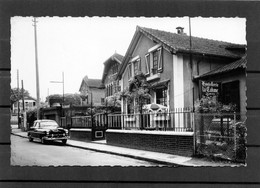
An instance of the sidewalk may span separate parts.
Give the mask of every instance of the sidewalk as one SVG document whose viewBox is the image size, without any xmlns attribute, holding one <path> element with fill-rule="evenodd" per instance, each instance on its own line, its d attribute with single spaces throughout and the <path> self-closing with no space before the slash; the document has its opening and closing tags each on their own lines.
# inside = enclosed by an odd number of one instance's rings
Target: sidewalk
<svg viewBox="0 0 260 188">
<path fill-rule="evenodd" d="M 70 140 L 70 138 L 67 142 L 67 146 L 76 147 L 76 148 L 92 150 L 94 151 L 123 156 L 147 161 L 162 164 L 160 165 L 189 166 L 193 166 L 197 167 L 202 166 L 212 166 L 216 167 L 221 166 L 231 166 L 231 164 L 227 163 L 218 162 L 210 161 L 206 159 L 203 159 L 191 157 L 187 157 L 169 154 L 164 153 L 154 152 L 142 150 L 132 149 L 120 147 L 115 146 L 107 145 L 105 141 L 81 142 L 83 141 Z M 24 132 L 20 130 L 17 126 L 12 126 L 12 130 L 11 134 L 25 138 L 27 138 L 27 132 Z"/>
</svg>

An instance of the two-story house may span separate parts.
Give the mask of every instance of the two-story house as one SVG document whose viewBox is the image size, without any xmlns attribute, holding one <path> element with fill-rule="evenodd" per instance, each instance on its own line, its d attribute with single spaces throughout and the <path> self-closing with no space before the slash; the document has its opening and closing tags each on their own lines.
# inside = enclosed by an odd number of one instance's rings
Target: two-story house
<svg viewBox="0 0 260 188">
<path fill-rule="evenodd" d="M 121 87 L 119 82 L 116 78 L 123 59 L 123 56 L 117 53 L 114 53 L 112 56 L 107 59 L 104 63 L 104 68 L 101 82 L 105 87 L 105 97 L 108 97 L 113 95 L 121 90 Z"/>
<path fill-rule="evenodd" d="M 221 67 L 225 67 L 229 64 L 239 61 L 245 54 L 245 45 L 241 45 L 220 41 L 212 40 L 189 36 L 183 32 L 183 28 L 178 27 L 176 33 L 174 33 L 147 28 L 137 26 L 136 31 L 134 35 L 123 60 L 118 75 L 118 79 L 121 79 L 121 90 L 125 89 L 129 87 L 129 82 L 138 72 L 142 72 L 146 75 L 146 79 L 150 86 L 151 103 L 161 104 L 168 108 L 169 111 L 173 111 L 177 109 L 189 107 L 194 107 L 194 101 L 199 98 L 200 94 L 199 80 L 203 79 L 209 73 L 215 70 L 221 69 Z M 237 92 L 240 92 L 240 98 L 237 102 L 241 104 L 245 99 L 245 95 L 242 82 L 241 89 Z M 122 113 L 127 113 L 128 109 L 127 101 L 123 101 L 122 108 Z M 245 108 L 242 104 L 238 106 Z M 226 77 L 227 81 L 230 78 Z"/>
</svg>

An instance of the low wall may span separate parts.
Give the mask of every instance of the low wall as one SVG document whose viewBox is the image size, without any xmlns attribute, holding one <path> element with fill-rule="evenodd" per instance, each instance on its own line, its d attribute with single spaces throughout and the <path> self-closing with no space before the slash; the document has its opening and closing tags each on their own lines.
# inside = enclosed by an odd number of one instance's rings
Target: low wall
<svg viewBox="0 0 260 188">
<path fill-rule="evenodd" d="M 90 129 L 84 129 L 80 128 L 76 129 L 77 128 L 71 128 L 70 131 L 70 139 L 74 140 L 85 141 L 92 141 L 92 130 Z"/>
<path fill-rule="evenodd" d="M 193 132 L 176 132 L 166 131 L 168 132 L 160 131 L 150 131 L 116 130 L 106 130 L 106 136 L 107 144 L 111 145 L 124 147 L 129 148 L 145 150 L 159 152 L 185 156 L 192 156 L 194 149 Z"/>
<path fill-rule="evenodd" d="M 70 131 L 70 139 L 75 140 L 82 141 L 86 141 L 101 140 L 105 139 L 105 133 L 106 129 L 102 127 L 98 127 L 100 128 L 92 128 L 94 129 L 88 128 L 71 128 Z"/>
</svg>

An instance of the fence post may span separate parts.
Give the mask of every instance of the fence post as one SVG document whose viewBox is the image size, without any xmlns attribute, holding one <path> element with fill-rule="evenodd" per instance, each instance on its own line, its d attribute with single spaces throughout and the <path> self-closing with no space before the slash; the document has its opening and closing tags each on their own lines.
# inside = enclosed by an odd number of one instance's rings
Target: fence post
<svg viewBox="0 0 260 188">
<path fill-rule="evenodd" d="M 194 131 L 193 138 L 193 145 L 194 143 L 193 149 L 194 150 L 193 153 L 195 156 L 197 152 L 196 151 L 196 147 L 197 149 L 196 144 L 197 144 L 196 141 L 197 140 L 196 137 L 196 128 L 194 125 L 193 133 Z"/>
<path fill-rule="evenodd" d="M 237 148 L 236 144 L 237 146 L 236 139 L 236 133 L 237 135 L 236 130 L 236 112 L 234 112 L 234 152 L 235 160 L 237 159 L 236 146 Z"/>
</svg>

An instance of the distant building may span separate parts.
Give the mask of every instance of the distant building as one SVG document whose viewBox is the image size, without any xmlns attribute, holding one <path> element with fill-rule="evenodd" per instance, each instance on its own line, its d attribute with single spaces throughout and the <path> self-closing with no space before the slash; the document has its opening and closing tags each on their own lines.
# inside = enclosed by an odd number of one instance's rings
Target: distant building
<svg viewBox="0 0 260 188">
<path fill-rule="evenodd" d="M 33 98 L 29 96 L 25 96 L 24 99 L 24 110 L 27 111 L 35 107 L 36 107 L 36 99 Z M 12 113 L 14 114 L 18 114 L 18 101 L 14 103 L 12 107 Z M 20 105 L 19 103 L 20 112 L 22 112 L 23 108 L 23 102 L 22 104 L 23 100 L 21 98 L 19 101 Z"/>
<path fill-rule="evenodd" d="M 102 104 L 104 103 L 105 93 L 105 88 L 103 84 L 101 83 L 101 79 L 89 79 L 88 76 L 85 76 L 82 81 L 79 91 L 82 99 L 82 105 L 87 105 L 91 104 L 91 98 L 93 102 L 93 105 L 97 106 Z"/>
</svg>

